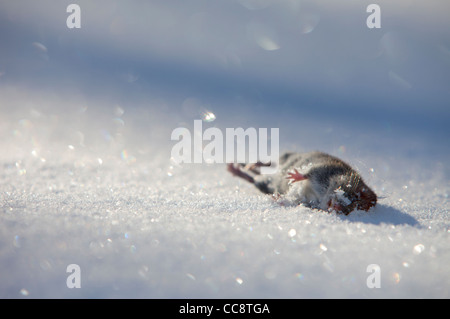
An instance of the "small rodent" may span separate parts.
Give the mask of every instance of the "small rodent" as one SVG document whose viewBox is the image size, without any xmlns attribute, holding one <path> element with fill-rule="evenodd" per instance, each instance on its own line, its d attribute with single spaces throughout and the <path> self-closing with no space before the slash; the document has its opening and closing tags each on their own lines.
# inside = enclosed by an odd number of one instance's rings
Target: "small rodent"
<svg viewBox="0 0 450 319">
<path fill-rule="evenodd" d="M 264 193 L 273 195 L 277 200 L 281 198 L 297 205 L 301 204 L 313 208 L 317 208 L 327 211 L 334 211 L 347 215 L 355 209 L 367 211 L 377 203 L 377 196 L 364 182 L 359 174 L 349 165 L 338 158 L 321 152 L 299 153 L 288 152 L 280 156 L 278 173 L 267 175 L 260 174 L 259 167 L 270 165 L 262 163 L 248 164 L 227 164 L 228 171 L 234 175 L 242 178 L 253 184 Z"/>
</svg>

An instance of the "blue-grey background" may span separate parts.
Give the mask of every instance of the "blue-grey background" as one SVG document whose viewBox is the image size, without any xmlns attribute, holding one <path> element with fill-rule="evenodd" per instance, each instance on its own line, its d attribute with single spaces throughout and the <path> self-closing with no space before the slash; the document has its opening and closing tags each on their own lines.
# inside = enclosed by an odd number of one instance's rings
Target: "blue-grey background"
<svg viewBox="0 0 450 319">
<path fill-rule="evenodd" d="M 1 1 L 0 6 L 0 85 L 18 85 L 34 90 L 64 94 L 80 94 L 86 97 L 110 98 L 128 107 L 135 101 L 158 97 L 171 101 L 171 112 L 177 113 L 184 100 L 192 96 L 208 105 L 217 113 L 236 114 L 244 110 L 270 120 L 271 126 L 300 125 L 304 122 L 315 122 L 318 127 L 329 125 L 376 129 L 381 134 L 408 131 L 412 139 L 425 137 L 442 142 L 442 149 L 448 154 L 450 87 L 450 4 L 446 1 L 378 1 L 381 8 L 381 29 L 369 29 L 366 25 L 368 1 L 302 1 L 298 0 L 152 1 L 77 1 L 81 8 L 81 29 L 68 29 L 66 8 L 70 1 Z"/>
<path fill-rule="evenodd" d="M 366 28 L 368 0 L 231 0 L 73 1 L 81 6 L 81 29 L 68 29 L 66 25 L 68 1 L 33 0 L 0 0 L 0 298 L 302 298 L 448 298 L 450 294 L 449 206 L 450 116 L 450 2 L 446 0 L 377 0 L 381 8 L 381 29 Z M 176 165 L 171 159 L 171 131 L 180 126 L 192 129 L 194 119 L 203 119 L 203 127 L 234 128 L 241 127 L 280 128 L 280 150 L 307 151 L 317 149 L 339 156 L 357 169 L 379 198 L 377 206 L 368 212 L 353 212 L 347 216 L 277 202 L 248 183 L 229 175 L 223 163 Z M 68 289 L 66 267 L 77 263 L 81 269 L 81 289 Z M 368 264 L 381 266 L 381 289 L 371 289 L 366 285 Z"/>
</svg>

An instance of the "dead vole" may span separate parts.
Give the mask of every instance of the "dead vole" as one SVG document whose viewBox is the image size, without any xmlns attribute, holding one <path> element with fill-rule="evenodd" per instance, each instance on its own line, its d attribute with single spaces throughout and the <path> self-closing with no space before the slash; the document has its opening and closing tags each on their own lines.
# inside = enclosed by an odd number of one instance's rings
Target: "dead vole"
<svg viewBox="0 0 450 319">
<path fill-rule="evenodd" d="M 259 163 L 253 164 L 228 164 L 228 170 L 234 175 L 242 178 L 253 184 L 264 193 L 271 194 L 277 199 L 283 199 L 295 204 L 302 204 L 314 208 L 342 213 L 347 215 L 355 209 L 367 211 L 377 203 L 377 196 L 363 181 L 360 175 L 347 164 L 338 158 L 321 152 L 312 152 L 308 153 L 284 153 L 279 160 L 279 168 L 277 174 L 265 175 L 260 174 L 259 168 L 268 164 Z"/>
</svg>

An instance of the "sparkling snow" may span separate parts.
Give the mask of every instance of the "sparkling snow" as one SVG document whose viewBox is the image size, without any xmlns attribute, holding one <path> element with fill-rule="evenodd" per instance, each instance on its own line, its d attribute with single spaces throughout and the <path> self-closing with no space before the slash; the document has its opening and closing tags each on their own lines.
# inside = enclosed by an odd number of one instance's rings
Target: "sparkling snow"
<svg viewBox="0 0 450 319">
<path fill-rule="evenodd" d="M 361 149 L 356 156 L 324 140 L 320 145 L 321 134 L 304 142 L 308 148 L 316 144 L 354 164 L 377 193 L 383 197 L 376 208 L 368 213 L 358 211 L 346 216 L 300 207 L 281 206 L 249 184 L 230 175 L 223 164 L 192 164 L 179 166 L 170 162 L 170 131 L 178 122 L 154 111 L 122 109 L 118 123 L 116 106 L 95 109 L 77 108 L 77 103 L 67 105 L 71 112 L 58 111 L 59 100 L 54 100 L 45 105 L 45 100 L 38 95 L 29 100 L 9 92 L 11 100 L 28 107 L 14 109 L 6 103 L 1 110 L 2 129 L 0 239 L 0 297 L 90 297 L 195 298 L 400 297 L 449 297 L 449 253 L 448 168 L 444 162 L 426 155 L 413 157 L 402 155 L 402 147 L 385 146 L 382 150 L 365 144 L 362 139 L 346 139 L 346 149 Z M 66 287 L 66 266 L 77 263 L 81 270 L 81 289 Z M 369 289 L 367 285 L 367 267 L 372 264 L 380 265 L 381 287 Z M 301 143 L 288 132 L 293 130 L 288 124 L 282 133 L 286 139 L 282 144 Z M 312 128 L 293 129 L 298 136 Z M 135 124 L 144 119 L 144 125 Z"/>
<path fill-rule="evenodd" d="M 381 1 L 381 29 L 367 29 L 367 3 L 304 0 L 274 1 L 159 1 L 77 0 L 81 8 L 81 29 L 68 29 L 66 25 L 68 1 L 0 1 L 0 298 L 440 298 L 450 298 L 450 218 L 449 214 L 450 146 L 450 56 L 448 0 L 422 1 Z M 177 164 L 171 160 L 171 131 L 181 126 L 192 130 L 194 120 L 202 120 L 203 128 L 280 128 L 280 151 L 322 151 L 338 156 L 356 168 L 379 197 L 377 206 L 369 212 L 354 212 L 347 216 L 276 203 L 247 182 L 230 175 L 223 164 Z M 79 265 L 81 288 L 68 288 L 68 265 Z M 380 287 L 371 288 L 378 274 Z"/>
</svg>

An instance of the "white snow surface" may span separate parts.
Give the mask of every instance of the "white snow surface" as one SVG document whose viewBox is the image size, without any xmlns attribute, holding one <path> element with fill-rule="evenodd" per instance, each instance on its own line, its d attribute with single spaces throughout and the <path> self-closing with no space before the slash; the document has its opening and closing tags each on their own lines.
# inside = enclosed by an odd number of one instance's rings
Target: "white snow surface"
<svg viewBox="0 0 450 319">
<path fill-rule="evenodd" d="M 193 164 L 178 166 L 170 162 L 170 133 L 176 126 L 193 126 L 189 119 L 182 121 L 164 108 L 126 108 L 111 104 L 92 107 L 96 101 L 81 102 L 50 95 L 25 93 L 15 88 L 2 89 L 0 114 L 0 168 L 0 298 L 449 298 L 450 265 L 448 196 L 449 190 L 447 153 L 429 156 L 421 148 L 429 147 L 426 140 L 415 140 L 417 153 L 414 157 L 405 150 L 409 136 L 405 133 L 392 142 L 383 132 L 374 130 L 354 137 L 356 128 L 347 125 L 348 132 L 331 126 L 317 127 L 314 122 L 304 121 L 300 128 L 286 120 L 286 126 L 280 128 L 282 150 L 308 151 L 318 149 L 338 156 L 354 165 L 380 197 L 377 207 L 369 212 L 354 212 L 347 216 L 299 207 L 281 206 L 246 182 L 230 175 L 223 164 Z M 81 288 L 68 289 L 66 267 L 76 263 L 81 269 Z M 380 266 L 380 288 L 369 288 L 366 281 L 371 274 L 367 269 L 372 263 Z M 216 112 L 217 119 L 211 123 L 219 126 L 226 115 Z M 237 126 L 258 124 L 237 122 Z M 376 135 L 377 142 L 366 141 Z"/>
</svg>

